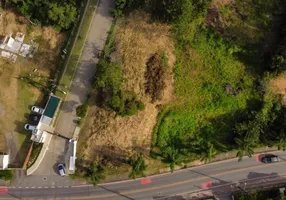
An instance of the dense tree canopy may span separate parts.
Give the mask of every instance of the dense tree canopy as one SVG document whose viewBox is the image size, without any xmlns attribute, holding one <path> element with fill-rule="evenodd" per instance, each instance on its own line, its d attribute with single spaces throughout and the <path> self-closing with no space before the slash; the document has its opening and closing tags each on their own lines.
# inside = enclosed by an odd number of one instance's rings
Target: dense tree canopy
<svg viewBox="0 0 286 200">
<path fill-rule="evenodd" d="M 40 23 L 44 25 L 52 25 L 58 28 L 63 29 L 68 29 L 71 25 L 76 20 L 77 14 L 77 1 L 75 0 L 63 0 L 59 1 L 53 0 L 11 0 L 16 6 L 20 13 L 28 17 L 32 21 Z"/>
</svg>

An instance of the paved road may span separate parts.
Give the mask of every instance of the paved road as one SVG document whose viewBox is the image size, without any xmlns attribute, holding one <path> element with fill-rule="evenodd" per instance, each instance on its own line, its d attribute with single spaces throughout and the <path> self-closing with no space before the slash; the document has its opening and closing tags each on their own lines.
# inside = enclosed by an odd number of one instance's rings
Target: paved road
<svg viewBox="0 0 286 200">
<path fill-rule="evenodd" d="M 98 51 L 103 49 L 112 23 L 112 19 L 111 15 L 109 11 L 113 6 L 113 0 L 101 0 L 98 7 L 97 11 L 93 19 L 85 44 L 80 61 L 74 76 L 69 92 L 65 101 L 57 123 L 56 130 L 59 133 L 67 137 L 71 138 L 74 132 L 76 125 L 77 118 L 76 113 L 76 107 L 82 104 L 86 101 L 88 93 L 91 87 L 91 81 L 95 73 L 96 64 L 98 60 L 96 56 Z"/>
<path fill-rule="evenodd" d="M 250 158 L 246 158 L 241 162 L 237 162 L 237 159 L 224 161 L 208 165 L 182 170 L 174 173 L 155 176 L 144 179 L 113 183 L 106 184 L 95 187 L 83 185 L 69 187 L 53 188 L 49 188 L 45 189 L 41 188 L 9 188 L 9 193 L 10 197 L 25 198 L 31 197 L 36 198 L 53 199 L 57 198 L 80 199 L 102 199 L 119 200 L 134 199 L 138 200 L 153 199 L 158 199 L 164 197 L 187 192 L 201 190 L 203 184 L 208 182 L 212 184 L 211 189 L 209 192 L 226 193 L 230 192 L 232 188 L 238 189 L 236 182 L 241 181 L 240 187 L 247 190 L 249 187 L 260 184 L 268 184 L 273 182 L 274 180 L 276 184 L 282 182 L 286 184 L 286 170 L 285 166 L 286 162 L 286 153 L 284 152 L 277 153 L 283 161 L 278 163 L 268 164 L 264 164 L 256 160 L 256 157 Z M 245 186 L 244 182 L 248 182 Z M 224 198 L 227 199 L 228 195 Z M 278 178 L 283 176 L 283 178 Z"/>
</svg>

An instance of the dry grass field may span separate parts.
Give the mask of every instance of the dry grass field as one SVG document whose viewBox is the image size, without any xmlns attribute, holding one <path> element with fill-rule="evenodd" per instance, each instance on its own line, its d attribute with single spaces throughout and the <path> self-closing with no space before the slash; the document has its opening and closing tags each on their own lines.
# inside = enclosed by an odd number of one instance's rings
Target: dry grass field
<svg viewBox="0 0 286 200">
<path fill-rule="evenodd" d="M 139 111 L 136 116 L 126 117 L 122 117 L 117 115 L 113 112 L 105 110 L 94 105 L 90 107 L 88 116 L 83 126 L 79 143 L 79 147 L 78 156 L 84 160 L 91 161 L 95 159 L 102 158 L 112 162 L 124 160 L 135 153 L 149 154 L 153 127 L 155 126 L 160 104 L 164 104 L 172 100 L 173 88 L 173 78 L 171 72 L 175 62 L 174 49 L 174 45 L 170 37 L 170 27 L 162 24 L 154 23 L 150 23 L 150 17 L 143 13 L 135 12 L 124 19 L 117 20 L 113 33 L 115 38 L 114 45 L 116 50 L 112 54 L 114 60 L 119 63 L 123 67 L 124 80 L 122 89 L 135 92 L 139 100 L 143 101 L 145 105 L 144 111 Z M 151 97 L 145 94 L 145 85 L 146 81 L 144 76 L 148 59 L 156 53 L 164 52 L 168 58 L 168 63 L 169 67 L 167 75 L 165 79 L 166 86 L 162 100 L 151 103 Z"/>
</svg>

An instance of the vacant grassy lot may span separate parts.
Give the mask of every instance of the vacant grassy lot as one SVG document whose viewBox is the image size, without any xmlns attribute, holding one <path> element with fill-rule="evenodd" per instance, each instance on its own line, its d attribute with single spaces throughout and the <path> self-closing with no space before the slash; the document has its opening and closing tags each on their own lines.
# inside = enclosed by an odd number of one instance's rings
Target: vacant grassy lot
<svg viewBox="0 0 286 200">
<path fill-rule="evenodd" d="M 275 37 L 270 38 L 274 21 L 272 17 L 275 10 L 276 2 L 256 0 L 233 1 L 229 0 L 214 0 L 207 3 L 209 1 L 182 1 L 186 7 L 179 5 L 162 5 L 166 11 L 158 9 L 157 15 L 162 14 L 162 18 L 166 17 L 164 22 L 177 17 L 179 18 L 171 23 L 159 23 L 160 19 L 153 22 L 149 15 L 141 11 L 127 12 L 126 16 L 118 19 L 106 45 L 105 54 L 109 61 L 117 63 L 121 68 L 124 76 L 121 87 L 128 91 L 134 91 L 139 99 L 145 102 L 145 110 L 132 117 L 122 118 L 104 107 L 92 106 L 80 141 L 81 149 L 79 154 L 83 161 L 102 160 L 108 167 L 113 160 L 125 163 L 130 155 L 143 152 L 147 156 L 150 149 L 152 158 L 156 158 L 165 164 L 153 162 L 160 167 L 167 163 L 173 168 L 177 165 L 197 159 L 207 162 L 220 153 L 238 148 L 244 152 L 262 144 L 272 146 L 277 144 L 271 143 L 263 143 L 263 133 L 273 122 L 279 110 L 276 100 L 269 88 L 262 57 L 273 45 Z M 150 96 L 146 94 L 146 80 L 144 75 L 146 71 L 146 64 L 153 55 L 162 51 L 166 54 L 169 62 L 170 79 L 166 79 L 167 87 L 164 91 L 164 100 L 154 103 L 150 103 Z M 105 78 L 118 83 L 118 76 L 107 76 Z M 244 135 L 249 144 L 244 146 Z M 282 81 L 277 79 L 276 84 L 281 85 Z M 149 6 L 147 1 L 146 6 L 147 13 Z M 153 166 L 151 159 L 149 169 Z M 249 132 L 252 138 L 247 138 Z M 131 7 L 124 8 L 129 11 Z M 167 16 L 171 14 L 180 16 Z"/>
<path fill-rule="evenodd" d="M 156 118 L 158 113 L 158 105 L 171 100 L 173 91 L 172 84 L 173 80 L 170 72 L 175 62 L 174 53 L 174 46 L 170 38 L 169 27 L 162 24 L 152 23 L 148 23 L 150 16 L 143 13 L 134 12 L 132 16 L 125 19 L 120 19 L 116 24 L 105 49 L 106 54 L 111 56 L 111 59 L 120 64 L 123 70 L 124 80 L 121 87 L 126 91 L 134 91 L 139 100 L 143 101 L 145 105 L 145 109 L 138 112 L 135 116 L 125 117 L 121 117 L 114 112 L 94 105 L 90 106 L 88 116 L 82 130 L 79 140 L 79 153 L 78 157 L 88 162 L 93 160 L 102 158 L 106 160 L 117 164 L 123 160 L 127 159 L 131 155 L 138 152 L 149 155 L 152 136 L 152 130 L 156 122 Z M 151 99 L 150 95 L 145 93 L 145 82 L 146 62 L 155 54 L 163 51 L 168 58 L 169 70 L 166 76 L 166 86 L 162 100 L 151 103 Z"/>
</svg>

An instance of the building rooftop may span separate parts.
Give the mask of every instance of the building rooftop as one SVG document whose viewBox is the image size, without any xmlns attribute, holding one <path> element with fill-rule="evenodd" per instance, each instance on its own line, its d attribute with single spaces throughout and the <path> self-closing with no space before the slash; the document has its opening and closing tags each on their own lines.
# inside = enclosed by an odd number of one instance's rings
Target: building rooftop
<svg viewBox="0 0 286 200">
<path fill-rule="evenodd" d="M 9 160 L 9 155 L 5 154 L 0 154 L 0 169 L 4 169 L 8 168 Z"/>
<path fill-rule="evenodd" d="M 53 118 L 59 104 L 60 100 L 59 98 L 54 96 L 50 96 L 50 97 L 47 104 L 43 115 L 48 117 Z"/>
<path fill-rule="evenodd" d="M 47 125 L 51 125 L 52 123 L 53 118 L 59 105 L 60 99 L 60 98 L 51 95 L 49 98 L 49 99 L 44 110 L 44 112 L 40 120 L 41 123 Z"/>
<path fill-rule="evenodd" d="M 32 133 L 32 135 L 30 139 L 33 141 L 41 143 L 44 142 L 46 137 L 48 133 L 44 131 L 38 130 L 40 129 L 35 129 Z"/>
</svg>

